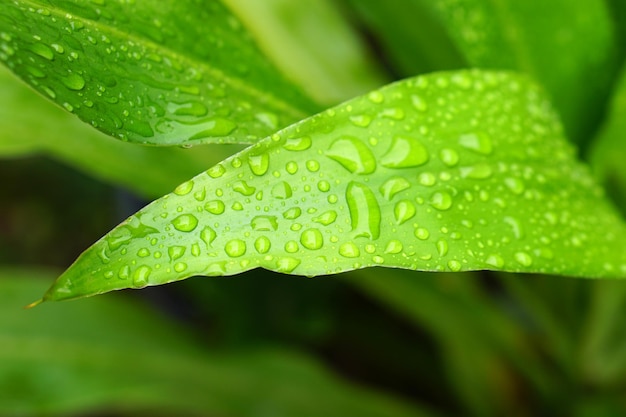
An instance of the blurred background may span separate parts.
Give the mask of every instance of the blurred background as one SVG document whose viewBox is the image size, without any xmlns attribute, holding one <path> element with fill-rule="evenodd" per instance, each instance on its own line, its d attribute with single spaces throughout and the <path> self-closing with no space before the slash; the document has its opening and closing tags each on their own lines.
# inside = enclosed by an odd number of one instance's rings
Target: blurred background
<svg viewBox="0 0 626 417">
<path fill-rule="evenodd" d="M 314 278 L 294 277 L 259 270 L 228 278 L 193 278 L 173 284 L 61 303 L 48 303 L 27 312 L 22 307 L 40 297 L 53 280 L 93 242 L 150 201 L 243 147 L 207 146 L 189 149 L 144 148 L 109 139 L 31 91 L 4 68 L 0 68 L 0 416 L 502 416 L 626 416 L 626 282 L 487 273 L 434 274 L 378 269 Z M 502 2 L 510 14 L 506 20 L 485 1 L 375 0 L 225 0 L 277 67 L 326 107 L 394 80 L 427 72 L 475 66 L 526 71 L 545 85 L 562 115 L 566 130 L 620 209 L 625 209 L 623 125 L 626 118 L 626 83 L 620 75 L 626 38 L 626 6 L 620 1 L 591 1 L 575 6 L 563 1 Z M 527 47 L 529 58 L 521 63 L 515 51 Z"/>
</svg>

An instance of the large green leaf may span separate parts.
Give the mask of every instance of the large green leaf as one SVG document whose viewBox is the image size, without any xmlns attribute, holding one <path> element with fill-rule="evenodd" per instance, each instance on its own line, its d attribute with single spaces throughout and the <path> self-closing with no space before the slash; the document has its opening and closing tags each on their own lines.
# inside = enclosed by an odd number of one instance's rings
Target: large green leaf
<svg viewBox="0 0 626 417">
<path fill-rule="evenodd" d="M 499 72 L 464 71 L 429 75 L 399 82 L 316 115 L 265 139 L 189 181 L 132 216 L 91 247 L 64 273 L 44 297 L 51 300 L 79 297 L 127 287 L 139 288 L 178 280 L 194 275 L 230 275 L 258 267 L 288 273 L 313 276 L 375 266 L 434 271 L 494 270 L 559 274 L 583 277 L 621 277 L 626 276 L 625 227 L 563 137 L 558 120 L 540 89 L 523 76 Z"/>
<path fill-rule="evenodd" d="M 355 32 L 341 15 L 335 2 L 328 0 L 263 0 L 223 0 L 244 23 L 264 52 L 271 57 L 278 67 L 312 97 L 319 102 L 330 106 L 364 93 L 385 84 L 379 69 Z"/>
<path fill-rule="evenodd" d="M 501 0 L 497 1 L 479 0 L 412 0 L 427 6 L 438 16 L 459 49 L 471 65 L 483 68 L 510 69 L 521 71 L 531 75 L 547 89 L 561 115 L 569 137 L 577 142 L 586 140 L 598 121 L 611 79 L 616 69 L 614 27 L 605 2 L 601 0 L 591 0 L 573 3 L 568 0 Z"/>
<path fill-rule="evenodd" d="M 89 174 L 115 184 L 124 186 L 145 197 L 155 198 L 170 191 L 182 181 L 205 170 L 207 166 L 214 164 L 241 149 L 241 145 L 208 145 L 195 147 L 188 149 L 138 146 L 115 140 L 93 129 L 75 117 L 47 101 L 20 82 L 4 68 L 0 66 L 0 102 L 5 103 L 0 109 L 0 158 L 26 156 L 34 154 L 46 154 L 71 165 Z"/>
<path fill-rule="evenodd" d="M 107 1 L 13 0 L 0 2 L 0 60 L 38 91 L 100 130 L 121 140 L 160 145 L 240 142 L 250 143 L 308 115 L 316 108 L 277 72 L 257 49 L 239 23 L 219 2 L 198 0 L 143 2 Z"/>
<path fill-rule="evenodd" d="M 230 352 L 200 351 L 178 323 L 173 323 L 153 311 L 130 304 L 121 297 L 66 304 L 57 308 L 26 311 L 19 309 L 33 294 L 42 290 L 54 273 L 48 271 L 0 268 L 0 414 L 13 416 L 54 415 L 72 415 L 98 413 L 136 412 L 142 415 L 201 415 L 256 416 L 269 413 L 274 416 L 360 416 L 377 417 L 434 415 L 384 395 L 350 385 L 330 373 L 313 359 L 293 351 L 269 348 Z"/>
</svg>

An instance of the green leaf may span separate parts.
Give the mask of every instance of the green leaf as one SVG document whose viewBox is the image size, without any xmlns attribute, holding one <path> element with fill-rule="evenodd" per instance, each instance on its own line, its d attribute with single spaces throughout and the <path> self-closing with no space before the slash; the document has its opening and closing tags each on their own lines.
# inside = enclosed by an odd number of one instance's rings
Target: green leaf
<svg viewBox="0 0 626 417">
<path fill-rule="evenodd" d="M 223 352 L 200 350 L 178 323 L 174 323 L 148 309 L 130 304 L 122 296 L 29 311 L 20 308 L 33 294 L 42 290 L 54 273 L 49 271 L 3 268 L 0 274 L 0 415 L 90 415 L 94 413 L 105 415 L 132 412 L 147 415 L 199 415 L 257 416 L 268 412 L 275 416 L 366 416 L 370 417 L 429 416 L 433 414 L 379 393 L 350 385 L 330 373 L 312 358 L 286 349 L 249 347 L 244 351 Z"/>
<path fill-rule="evenodd" d="M 385 84 L 381 71 L 368 53 L 363 43 L 341 14 L 336 4 L 330 0 L 267 0 L 263 1 L 251 0 L 223 0 L 244 23 L 268 57 L 271 57 L 278 67 L 305 91 L 319 102 L 330 106 L 364 93 Z"/>
<path fill-rule="evenodd" d="M 190 149 L 145 147 L 114 140 L 88 126 L 75 117 L 47 101 L 17 80 L 4 68 L 0 66 L 0 102 L 8 104 L 0 107 L 0 158 L 28 156 L 34 154 L 46 154 L 67 163 L 84 172 L 108 182 L 123 186 L 145 197 L 155 198 L 169 192 L 182 181 L 205 170 L 206 166 L 220 161 L 239 150 L 242 146 L 232 145 L 210 145 L 195 147 Z"/>
<path fill-rule="evenodd" d="M 58 280 L 45 296 L 48 300 L 80 297 L 117 289 L 162 284 L 195 275 L 230 275 L 259 267 L 280 272 L 312 276 L 381 265 L 389 267 L 431 271 L 495 270 L 558 274 L 585 277 L 622 277 L 626 276 L 625 227 L 563 137 L 559 121 L 539 88 L 523 76 L 510 73 L 463 71 L 430 75 L 402 81 L 355 99 L 285 129 L 217 165 L 132 216 L 91 247 Z"/>
<path fill-rule="evenodd" d="M 614 35 L 614 27 L 606 3 L 602 0 L 590 0 L 573 4 L 570 0 L 502 0 L 498 1 L 476 0 L 414 0 L 426 5 L 438 16 L 457 46 L 472 66 L 484 68 L 509 69 L 525 72 L 541 83 L 550 94 L 561 115 L 569 137 L 577 143 L 587 140 L 601 115 L 603 101 L 606 97 L 617 63 L 615 54 L 617 50 Z"/>
<path fill-rule="evenodd" d="M 0 60 L 38 91 L 100 130 L 121 140 L 158 145 L 217 143 L 250 143 L 312 113 L 317 108 L 278 73 L 258 50 L 240 24 L 218 1 L 205 2 L 198 0 L 126 3 L 114 1 L 101 2 L 81 1 L 15 0 L 0 3 Z"/>
</svg>

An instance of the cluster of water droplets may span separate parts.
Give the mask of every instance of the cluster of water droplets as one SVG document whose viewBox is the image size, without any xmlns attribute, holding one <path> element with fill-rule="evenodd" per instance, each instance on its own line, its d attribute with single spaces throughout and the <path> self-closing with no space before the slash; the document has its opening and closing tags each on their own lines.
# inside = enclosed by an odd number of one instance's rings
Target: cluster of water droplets
<svg viewBox="0 0 626 417">
<path fill-rule="evenodd" d="M 82 4 L 63 3 L 63 8 L 56 6 L 33 8 L 21 2 L 5 2 L 0 8 L 0 60 L 40 92 L 100 130 L 122 140 L 146 143 L 191 145 L 208 142 L 251 142 L 305 116 L 301 111 L 272 96 L 271 90 L 264 95 L 250 86 L 261 85 L 278 85 L 297 107 L 299 103 L 292 88 L 282 85 L 280 79 L 261 57 L 233 17 L 216 1 L 195 9 L 193 4 L 181 5 L 166 15 L 168 5 L 123 5 L 117 2 L 102 1 Z M 237 48 L 224 47 L 225 38 L 237 43 Z M 256 66 L 255 74 L 250 74 L 249 67 L 239 64 L 244 62 Z M 190 24 L 189 18 L 199 21 L 197 25 Z M 185 6 L 196 12 L 186 14 Z M 198 39 L 203 39 L 202 48 L 198 48 Z"/>
<path fill-rule="evenodd" d="M 396 84 L 330 110 L 272 136 L 176 188 L 173 193 L 151 204 L 92 247 L 102 266 L 93 270 L 93 274 L 119 285 L 120 280 L 136 287 L 172 281 L 193 275 L 230 275 L 257 267 L 310 276 L 379 265 L 431 271 L 457 271 L 478 269 L 600 275 L 590 259 L 605 256 L 608 246 L 618 238 L 616 215 L 603 202 L 588 173 L 575 161 L 553 113 L 545 110 L 545 99 L 533 85 L 508 74 L 464 72 L 421 77 Z M 606 273 L 625 273 L 625 264 L 607 262 L 603 267 Z M 599 230 L 605 245 L 597 245 Z"/>
</svg>

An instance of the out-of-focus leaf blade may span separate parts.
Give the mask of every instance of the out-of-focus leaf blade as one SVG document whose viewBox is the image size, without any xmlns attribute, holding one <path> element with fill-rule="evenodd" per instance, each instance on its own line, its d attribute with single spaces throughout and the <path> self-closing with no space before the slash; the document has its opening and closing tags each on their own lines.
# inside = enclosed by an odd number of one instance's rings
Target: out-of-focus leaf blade
<svg viewBox="0 0 626 417">
<path fill-rule="evenodd" d="M 4 68 L 0 67 L 0 102 L 5 103 L 0 109 L 0 158 L 24 156 L 36 153 L 44 153 L 61 160 L 89 174 L 109 182 L 124 186 L 145 197 L 155 198 L 169 192 L 178 184 L 239 150 L 241 146 L 231 145 L 207 145 L 188 149 L 147 147 L 117 141 L 91 128 L 72 115 L 45 100 L 20 82 Z"/>
<path fill-rule="evenodd" d="M 501 72 L 463 71 L 428 75 L 399 82 L 350 101 L 294 125 L 258 143 L 177 187 L 174 192 L 150 204 L 94 244 L 64 273 L 45 296 L 46 300 L 72 298 L 123 288 L 162 284 L 195 275 L 231 275 L 259 267 L 286 273 L 314 276 L 377 266 L 433 271 L 493 270 L 557 274 L 584 277 L 624 277 L 626 273 L 626 236 L 624 225 L 562 135 L 561 124 L 539 88 L 523 76 Z"/>
<path fill-rule="evenodd" d="M 103 132 L 125 141 L 161 145 L 215 143 L 250 143 L 314 112 L 316 107 L 274 69 L 258 50 L 234 16 L 217 1 L 206 2 L 198 0 L 148 2 L 25 0 L 13 0 L 0 3 L 0 60 L 35 89 Z"/>
<path fill-rule="evenodd" d="M 158 415 L 222 415 L 255 416 L 266 413 L 276 416 L 340 416 L 355 415 L 373 417 L 410 416 L 430 416 L 434 415 L 389 397 L 347 384 L 328 372 L 312 359 L 292 351 L 276 349 L 260 349 L 229 353 L 200 351 L 178 324 L 172 323 L 152 311 L 129 304 L 122 298 L 95 300 L 88 303 L 70 303 L 53 308 L 25 312 L 20 308 L 33 294 L 42 290 L 46 280 L 55 275 L 49 271 L 5 269 L 0 270 L 0 388 L 0 415 L 65 415 L 79 413 L 123 410 Z"/>
<path fill-rule="evenodd" d="M 327 0 L 266 0 L 261 2 L 256 0 L 225 0 L 225 2 L 244 23 L 266 55 L 272 58 L 278 67 L 313 98 L 326 105 L 333 105 L 371 90 L 385 83 L 381 72 L 354 31 L 342 16 L 334 2 Z"/>
<path fill-rule="evenodd" d="M 616 69 L 614 27 L 606 3 L 601 0 L 591 0 L 574 3 L 568 0 L 508 0 L 496 1 L 474 0 L 414 0 L 426 5 L 439 17 L 460 50 L 472 66 L 484 68 L 511 69 L 525 72 L 540 82 L 548 91 L 561 115 L 569 137 L 576 142 L 587 140 L 601 114 L 610 83 Z"/>
</svg>

